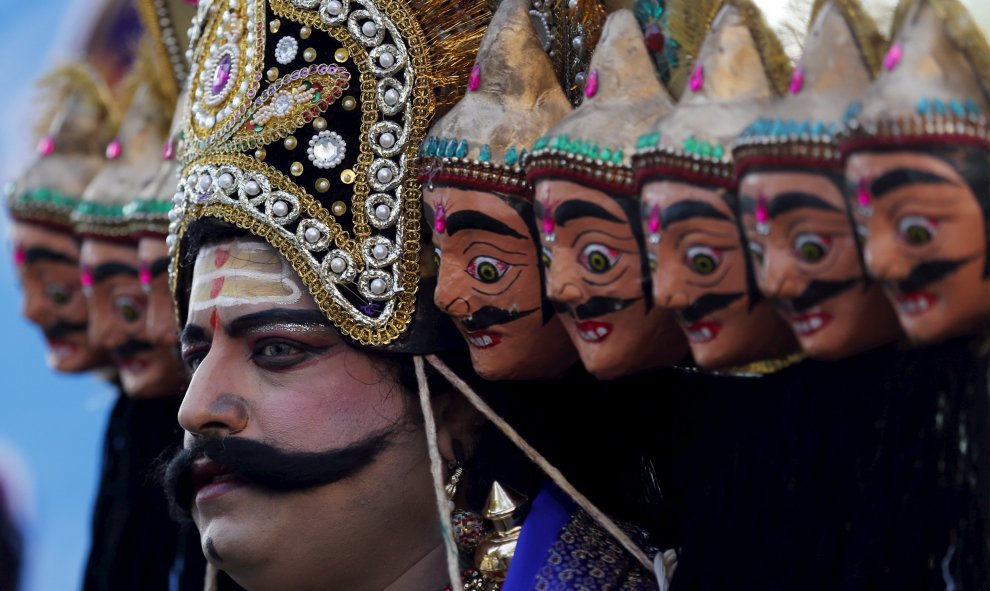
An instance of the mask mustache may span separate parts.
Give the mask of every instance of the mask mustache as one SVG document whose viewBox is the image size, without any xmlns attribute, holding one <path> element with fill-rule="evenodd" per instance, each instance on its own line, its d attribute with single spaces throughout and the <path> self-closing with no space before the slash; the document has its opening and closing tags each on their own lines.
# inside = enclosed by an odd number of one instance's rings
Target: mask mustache
<svg viewBox="0 0 990 591">
<path fill-rule="evenodd" d="M 470 332 L 484 330 L 493 326 L 505 324 L 509 323 L 529 315 L 538 310 L 540 308 L 518 311 L 512 311 L 490 306 L 485 306 L 473 313 L 468 317 L 460 319 L 461 324 Z"/>
<path fill-rule="evenodd" d="M 896 282 L 883 282 L 886 286 L 895 288 L 901 293 L 912 293 L 920 291 L 926 287 L 947 277 L 972 260 L 972 256 L 964 259 L 950 260 L 934 260 L 925 262 L 918 265 L 910 272 L 907 278 Z"/>
<path fill-rule="evenodd" d="M 593 318 L 620 311 L 640 300 L 637 298 L 632 299 L 612 298 L 599 296 L 595 296 L 590 298 L 585 302 L 576 306 L 572 306 L 564 302 L 553 301 L 553 307 L 559 315 L 569 315 L 578 320 L 583 320 Z"/>
<path fill-rule="evenodd" d="M 196 439 L 190 447 L 178 450 L 169 461 L 158 468 L 158 480 L 163 487 L 170 506 L 172 517 L 180 521 L 188 521 L 194 494 L 191 467 L 196 460 L 205 457 L 220 465 L 227 472 L 254 486 L 273 492 L 301 491 L 337 482 L 353 475 L 372 463 L 379 454 L 389 446 L 397 429 L 393 428 L 373 435 L 345 447 L 321 452 L 295 452 L 282 450 L 263 442 L 241 437 L 203 437 Z"/>
<path fill-rule="evenodd" d="M 45 336 L 49 340 L 56 340 L 74 333 L 85 332 L 88 327 L 88 323 L 73 323 L 61 320 L 57 320 L 55 324 L 43 331 Z"/>
<path fill-rule="evenodd" d="M 125 359 L 131 358 L 143 352 L 153 350 L 153 346 L 147 342 L 135 340 L 131 339 L 124 344 L 114 349 L 113 353 L 115 357 Z"/>
<path fill-rule="evenodd" d="M 861 282 L 863 279 L 858 277 L 843 281 L 811 281 L 803 292 L 798 296 L 784 303 L 795 312 L 802 312 L 812 308 L 827 300 L 853 288 Z"/>
<path fill-rule="evenodd" d="M 714 313 L 729 306 L 734 302 L 745 296 L 745 293 L 739 292 L 737 293 L 726 293 L 722 294 L 714 293 L 705 294 L 695 300 L 685 308 L 679 311 L 680 315 L 685 322 L 689 324 L 693 324 Z"/>
</svg>

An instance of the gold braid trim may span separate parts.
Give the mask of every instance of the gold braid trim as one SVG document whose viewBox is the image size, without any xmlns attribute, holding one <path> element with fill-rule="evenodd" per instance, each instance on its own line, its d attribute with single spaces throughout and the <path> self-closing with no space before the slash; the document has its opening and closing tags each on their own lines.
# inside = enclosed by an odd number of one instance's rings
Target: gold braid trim
<svg viewBox="0 0 990 591">
<path fill-rule="evenodd" d="M 928 0 L 945 26 L 951 40 L 966 57 L 978 75 L 985 95 L 990 101 L 990 46 L 985 35 L 973 20 L 969 12 L 959 0 Z"/>
<path fill-rule="evenodd" d="M 695 62 L 716 15 L 726 4 L 727 0 L 670 0 L 667 5 L 668 26 L 671 39 L 676 42 L 678 50 L 677 67 L 672 70 L 669 86 L 675 98 L 679 98 L 687 84 Z"/>
<path fill-rule="evenodd" d="M 163 87 L 167 88 L 168 94 L 177 97 L 179 92 L 179 73 L 171 65 L 171 57 L 167 50 L 154 0 L 139 0 L 135 2 L 143 26 L 151 40 L 152 50 L 156 60 L 165 65 L 165 71 L 161 72 L 162 76 L 160 83 Z"/>
<path fill-rule="evenodd" d="M 69 97 L 76 94 L 99 113 L 105 113 L 109 129 L 116 129 L 120 121 L 120 113 L 109 88 L 95 70 L 85 63 L 77 62 L 57 67 L 36 82 L 37 88 L 43 92 L 47 105 L 38 120 L 35 130 L 39 135 L 47 134 L 50 123 L 55 119 Z"/>
<path fill-rule="evenodd" d="M 868 70 L 873 77 L 879 72 L 884 54 L 888 46 L 888 42 L 872 17 L 863 7 L 859 0 L 816 0 L 813 6 L 809 26 L 813 25 L 821 11 L 830 2 L 839 11 L 850 28 L 866 64 Z"/>
<path fill-rule="evenodd" d="M 577 75 L 586 72 L 595 48 L 598 44 L 607 14 L 600 0 L 555 0 L 549 9 L 553 15 L 556 32 L 554 36 L 550 54 L 558 80 L 572 104 L 579 105 L 582 99 L 583 85 L 578 82 Z M 579 34 L 583 41 L 583 56 L 579 53 L 571 43 Z"/>
<path fill-rule="evenodd" d="M 742 376 L 752 375 L 763 376 L 773 374 L 802 361 L 808 357 L 804 352 L 797 352 L 781 358 L 751 362 L 751 363 L 715 372 L 715 373 Z"/>
<path fill-rule="evenodd" d="M 735 6 L 739 11 L 756 44 L 759 53 L 766 73 L 777 94 L 783 96 L 787 94 L 792 74 L 793 67 L 790 59 L 786 54 L 779 39 L 767 23 L 765 17 L 756 5 L 750 0 L 727 0 L 727 4 Z"/>
</svg>

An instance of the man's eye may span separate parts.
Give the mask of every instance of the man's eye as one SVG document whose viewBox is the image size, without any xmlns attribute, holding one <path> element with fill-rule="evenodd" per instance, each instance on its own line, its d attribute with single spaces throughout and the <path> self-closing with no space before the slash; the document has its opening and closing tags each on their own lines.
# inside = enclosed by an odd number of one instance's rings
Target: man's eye
<svg viewBox="0 0 990 591">
<path fill-rule="evenodd" d="M 923 216 L 912 215 L 902 218 L 897 225 L 899 234 L 906 243 L 912 246 L 922 246 L 928 244 L 934 237 L 937 233 L 939 224 L 937 220 Z"/>
<path fill-rule="evenodd" d="M 580 264 L 590 271 L 597 274 L 605 273 L 612 269 L 617 263 L 621 259 L 622 253 L 603 244 L 594 243 L 586 246 L 581 252 L 578 259 Z"/>
<path fill-rule="evenodd" d="M 512 265 L 493 257 L 485 256 L 477 256 L 471 260 L 465 270 L 470 275 L 476 279 L 484 283 L 494 283 L 500 280 L 504 276 L 506 272 L 512 268 Z"/>
<path fill-rule="evenodd" d="M 281 357 L 289 355 L 293 355 L 301 352 L 299 348 L 293 346 L 286 343 L 270 343 L 260 347 L 258 351 L 258 355 L 266 357 Z"/>
<path fill-rule="evenodd" d="M 54 283 L 56 284 L 49 284 L 46 288 L 46 294 L 53 303 L 58 306 L 62 306 L 66 304 L 70 301 L 72 294 L 72 289 L 63 284 Z"/>
<path fill-rule="evenodd" d="M 764 261 L 764 251 L 763 246 L 761 243 L 754 241 L 749 241 L 748 246 L 750 253 L 757 267 L 758 266 L 762 266 Z"/>
<path fill-rule="evenodd" d="M 145 309 L 145 302 L 141 299 L 130 296 L 119 296 L 114 299 L 114 306 L 121 318 L 130 323 L 137 321 L 141 318 Z"/>
<path fill-rule="evenodd" d="M 190 350 L 183 349 L 181 353 L 182 360 L 190 374 L 195 372 L 205 358 L 207 351 L 200 349 L 188 349 Z"/>
<path fill-rule="evenodd" d="M 687 249 L 685 256 L 685 262 L 693 271 L 701 275 L 709 275 L 715 272 L 720 265 L 724 257 L 724 253 L 716 249 L 705 246 L 694 246 Z"/>
<path fill-rule="evenodd" d="M 831 237 L 812 233 L 804 233 L 797 236 L 793 247 L 795 256 L 805 262 L 812 263 L 816 263 L 822 260 L 829 252 L 832 241 Z"/>
</svg>

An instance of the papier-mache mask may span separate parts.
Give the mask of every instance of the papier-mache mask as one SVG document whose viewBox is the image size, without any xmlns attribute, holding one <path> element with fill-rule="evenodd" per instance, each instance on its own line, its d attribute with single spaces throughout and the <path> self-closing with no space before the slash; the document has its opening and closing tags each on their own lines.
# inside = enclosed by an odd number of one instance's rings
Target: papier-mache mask
<svg viewBox="0 0 990 591">
<path fill-rule="evenodd" d="M 535 213 L 541 234 L 549 295 L 586 368 L 598 378 L 611 378 L 673 364 L 687 355 L 686 345 L 669 311 L 655 305 L 634 189 L 630 158 L 641 128 L 672 108 L 672 100 L 659 82 L 634 14 L 625 8 L 609 15 L 590 64 L 581 105 L 535 142 L 525 165 L 536 192 Z"/>
<path fill-rule="evenodd" d="M 878 283 L 871 281 L 865 271 L 860 244 L 844 198 L 845 184 L 836 138 L 846 106 L 861 96 L 879 68 L 886 42 L 857 0 L 828 0 L 816 4 L 802 57 L 793 74 L 787 96 L 767 106 L 736 142 L 734 151 L 744 230 L 756 271 L 757 282 L 764 295 L 772 300 L 791 327 L 803 348 L 810 356 L 822 359 L 840 359 L 895 340 L 901 334 L 897 320 Z"/>
<path fill-rule="evenodd" d="M 528 379 L 557 377 L 577 360 L 576 353 L 545 295 L 537 227 L 533 216 L 532 189 L 520 165 L 520 155 L 537 138 L 572 109 L 531 26 L 527 0 L 504 0 L 495 14 L 478 54 L 465 97 L 432 127 L 423 149 L 424 212 L 432 231 L 439 272 L 434 303 L 450 317 L 469 344 L 475 370 L 487 379 Z"/>
<path fill-rule="evenodd" d="M 643 226 L 649 250 L 656 259 L 654 294 L 658 305 L 673 311 L 687 337 L 696 362 L 704 368 L 724 368 L 777 358 L 797 348 L 787 326 L 756 288 L 752 265 L 743 242 L 737 211 L 736 186 L 730 148 L 733 140 L 767 103 L 785 91 L 791 67 L 778 41 L 755 6 L 747 0 L 730 0 L 723 2 L 693 4 L 685 9 L 714 15 L 710 30 L 696 53 L 696 61 L 684 65 L 691 73 L 679 105 L 639 139 L 634 164 L 640 191 Z M 688 40 L 678 43 L 690 51 Z"/>
<path fill-rule="evenodd" d="M 990 203 L 990 130 L 986 119 L 990 103 L 990 46 L 958 0 L 917 0 L 909 8 L 882 63 L 882 71 L 861 100 L 851 104 L 846 115 L 847 128 L 839 141 L 846 160 L 847 197 L 865 239 L 865 259 L 871 275 L 881 282 L 907 335 L 915 341 L 932 342 L 978 330 L 990 316 L 990 266 L 987 225 Z"/>
</svg>

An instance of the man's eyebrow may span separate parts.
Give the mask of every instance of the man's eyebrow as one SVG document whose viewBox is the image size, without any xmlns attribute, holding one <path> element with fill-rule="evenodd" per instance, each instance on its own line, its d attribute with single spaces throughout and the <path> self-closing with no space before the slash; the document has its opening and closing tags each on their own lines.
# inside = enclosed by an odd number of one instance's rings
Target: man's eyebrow
<svg viewBox="0 0 990 591">
<path fill-rule="evenodd" d="M 661 228 L 665 230 L 672 224 L 679 222 L 697 218 L 701 218 L 714 219 L 732 222 L 731 218 L 707 202 L 699 200 L 686 199 L 675 203 L 661 210 L 660 214 Z"/>
<path fill-rule="evenodd" d="M 908 185 L 919 184 L 945 184 L 959 186 L 957 182 L 932 172 L 923 170 L 906 168 L 899 168 L 887 172 L 870 183 L 871 198 L 879 199 L 898 189 Z"/>
<path fill-rule="evenodd" d="M 93 284 L 98 283 L 119 275 L 137 278 L 139 273 L 137 268 L 129 264 L 118 262 L 109 262 L 94 266 L 91 273 Z"/>
<path fill-rule="evenodd" d="M 24 260 L 27 265 L 44 261 L 62 263 L 72 265 L 78 265 L 78 259 L 67 254 L 44 247 L 36 246 L 24 249 Z"/>
<path fill-rule="evenodd" d="M 781 193 L 769 200 L 767 204 L 768 215 L 772 219 L 794 210 L 806 208 L 829 211 L 839 213 L 843 213 L 840 209 L 821 198 L 813 194 L 798 191 Z"/>
<path fill-rule="evenodd" d="M 592 217 L 616 223 L 624 224 L 625 222 L 598 205 L 588 201 L 574 199 L 563 201 L 553 210 L 554 222 L 558 225 L 563 226 L 570 220 L 586 217 Z"/>
<path fill-rule="evenodd" d="M 180 333 L 180 341 L 183 345 L 196 342 L 203 342 L 207 340 L 205 330 L 201 327 L 195 324 L 187 324 Z"/>
<path fill-rule="evenodd" d="M 472 210 L 461 210 L 448 215 L 446 221 L 446 227 L 448 235 L 452 236 L 459 231 L 464 230 L 476 230 L 489 232 L 500 235 L 507 236 L 519 239 L 528 239 L 504 223 L 492 217 L 480 212 Z"/>
<path fill-rule="evenodd" d="M 167 272 L 170 262 L 170 258 L 166 256 L 156 259 L 150 264 L 149 271 L 152 277 L 157 277 Z"/>
<path fill-rule="evenodd" d="M 329 320 L 321 311 L 313 309 L 302 310 L 288 309 L 269 309 L 241 316 L 231 321 L 226 331 L 229 336 L 238 338 L 258 329 L 275 324 L 289 324 L 328 328 L 332 326 Z"/>
</svg>

